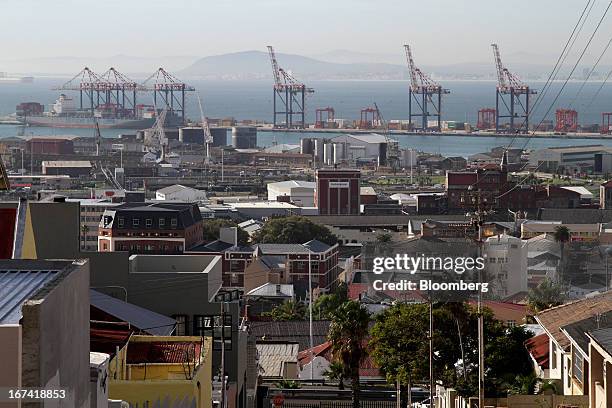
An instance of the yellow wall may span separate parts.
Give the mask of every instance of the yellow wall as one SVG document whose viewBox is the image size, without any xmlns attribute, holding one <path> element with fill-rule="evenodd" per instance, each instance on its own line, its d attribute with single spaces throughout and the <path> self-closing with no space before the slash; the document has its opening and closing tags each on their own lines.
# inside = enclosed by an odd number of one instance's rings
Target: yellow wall
<svg viewBox="0 0 612 408">
<path fill-rule="evenodd" d="M 114 372 L 116 363 L 114 358 L 110 363 L 111 379 L 109 386 L 109 399 L 120 399 L 130 403 L 143 405 L 147 401 L 151 404 L 157 401 L 163 402 L 167 400 L 171 402 L 186 401 L 195 401 L 198 408 L 210 408 L 212 404 L 212 342 L 210 337 L 204 339 L 201 360 L 195 371 L 192 364 L 190 369 L 193 373 L 192 379 L 186 379 L 187 365 L 179 364 L 146 364 L 146 380 L 145 378 L 145 364 L 127 365 L 124 370 L 121 363 L 125 361 L 125 348 L 121 350 L 118 356 L 121 361 L 119 365 L 120 374 L 115 380 Z M 151 341 L 180 341 L 191 337 L 132 336 L 130 342 Z"/>
</svg>

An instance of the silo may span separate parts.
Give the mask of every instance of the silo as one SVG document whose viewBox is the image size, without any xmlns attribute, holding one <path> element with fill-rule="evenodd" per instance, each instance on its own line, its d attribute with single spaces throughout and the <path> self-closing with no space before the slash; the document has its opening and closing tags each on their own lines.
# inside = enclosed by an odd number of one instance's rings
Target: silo
<svg viewBox="0 0 612 408">
<path fill-rule="evenodd" d="M 212 138 L 212 146 L 217 147 L 223 146 L 227 146 L 227 129 L 225 128 L 211 128 L 210 130 Z"/>
<path fill-rule="evenodd" d="M 315 138 L 314 141 L 314 153 L 316 160 L 316 162 L 320 164 L 324 163 L 324 145 L 325 139 Z"/>
<path fill-rule="evenodd" d="M 333 163 L 333 144 L 331 143 L 325 143 L 324 146 L 324 160 L 323 160 L 326 165 L 332 165 Z"/>
<path fill-rule="evenodd" d="M 257 128 L 253 127 L 232 127 L 232 147 L 240 149 L 246 149 L 255 148 L 257 145 Z"/>
<path fill-rule="evenodd" d="M 345 158 L 345 154 L 344 149 L 345 151 L 345 145 L 342 143 L 336 143 L 334 144 L 333 145 L 333 164 L 338 164 L 342 162 Z"/>
<path fill-rule="evenodd" d="M 188 144 L 204 144 L 204 133 L 202 127 L 183 127 L 179 129 L 179 133 L 178 137 L 180 142 Z"/>
<path fill-rule="evenodd" d="M 307 154 L 312 155 L 314 150 L 313 145 L 313 139 L 311 138 L 302 138 L 300 142 L 300 153 L 303 154 Z"/>
<path fill-rule="evenodd" d="M 386 166 L 387 164 L 387 152 L 388 148 L 387 143 L 380 143 L 379 145 L 379 149 L 378 164 L 381 166 Z"/>
</svg>

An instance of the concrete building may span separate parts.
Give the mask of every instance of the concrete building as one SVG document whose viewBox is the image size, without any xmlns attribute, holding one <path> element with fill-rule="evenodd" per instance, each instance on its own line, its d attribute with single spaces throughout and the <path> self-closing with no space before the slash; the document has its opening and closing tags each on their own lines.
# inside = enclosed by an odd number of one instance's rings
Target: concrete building
<svg viewBox="0 0 612 408">
<path fill-rule="evenodd" d="M 165 187 L 156 191 L 156 200 L 167 201 L 179 201 L 189 203 L 203 201 L 207 200 L 207 196 L 205 191 L 199 190 L 189 187 L 177 184 L 171 186 Z"/>
<path fill-rule="evenodd" d="M 203 243 L 203 229 L 202 218 L 198 207 L 194 204 L 172 203 L 156 203 L 152 204 L 136 203 L 126 203 L 120 206 L 105 211 L 99 224 L 98 239 L 98 250 L 102 252 L 127 251 L 132 254 L 143 253 L 152 253 L 178 254 Z"/>
<path fill-rule="evenodd" d="M 287 202 L 271 201 L 260 201 L 258 202 L 244 202 L 228 203 L 227 205 L 245 218 L 250 218 L 259 220 L 275 216 L 301 215 L 301 208 L 293 204 Z"/>
<path fill-rule="evenodd" d="M 361 172 L 358 170 L 344 169 L 318 169 L 316 172 L 316 206 L 318 207 L 320 215 L 357 215 L 360 211 L 360 184 Z"/>
<path fill-rule="evenodd" d="M 496 297 L 505 298 L 528 290 L 528 283 L 527 266 L 528 262 L 527 253 L 527 247 L 521 239 L 504 234 L 490 237 L 484 242 L 484 253 L 487 259 L 486 270 L 486 275 L 491 283 L 491 291 Z"/>
<path fill-rule="evenodd" d="M 554 234 L 556 228 L 563 225 L 569 229 L 571 242 L 580 241 L 586 241 L 588 242 L 597 240 L 600 233 L 600 224 L 562 224 L 559 222 L 553 221 L 549 222 L 543 221 L 530 221 L 521 224 L 521 239 L 529 239 L 542 234 Z"/>
<path fill-rule="evenodd" d="M 281 201 L 286 200 L 300 207 L 310 207 L 314 206 L 314 202 L 316 183 L 312 182 L 297 180 L 281 181 L 267 184 L 268 198 L 269 201 Z"/>
<path fill-rule="evenodd" d="M 89 176 L 91 172 L 92 168 L 91 162 L 87 161 L 42 161 L 42 175 L 67 175 L 71 177 Z"/>
<path fill-rule="evenodd" d="M 80 230 L 81 250 L 86 251 L 98 251 L 98 228 L 103 215 L 106 210 L 120 205 L 120 203 L 115 203 L 105 199 L 66 199 L 66 202 L 77 202 L 80 206 Z"/>
<path fill-rule="evenodd" d="M 531 153 L 529 160 L 531 166 L 538 167 L 539 171 L 555 173 L 559 171 L 571 174 L 576 171 L 595 168 L 595 154 L 601 154 L 612 153 L 612 148 L 601 145 L 588 145 L 586 146 L 576 146 L 554 147 L 539 149 Z"/>
<path fill-rule="evenodd" d="M 64 399 L 54 401 L 59 408 L 90 407 L 89 303 L 89 265 L 87 261 L 5 260 L 0 261 L 0 333 L 0 359 L 2 366 L 0 373 L 0 387 L 25 388 L 64 389 L 66 394 Z"/>
</svg>

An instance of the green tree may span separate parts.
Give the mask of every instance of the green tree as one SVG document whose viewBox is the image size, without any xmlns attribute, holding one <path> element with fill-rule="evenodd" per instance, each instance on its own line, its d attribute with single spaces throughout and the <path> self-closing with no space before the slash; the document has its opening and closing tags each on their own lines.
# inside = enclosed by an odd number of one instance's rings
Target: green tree
<svg viewBox="0 0 612 408">
<path fill-rule="evenodd" d="M 274 218 L 265 223 L 263 227 L 254 237 L 254 241 L 260 243 L 274 243 L 301 244 L 309 241 L 315 239 L 330 245 L 334 245 L 337 241 L 337 237 L 326 227 L 322 225 L 316 224 L 304 217 L 298 216 L 290 216 L 284 217 Z"/>
<path fill-rule="evenodd" d="M 376 241 L 379 243 L 387 243 L 391 242 L 392 238 L 392 235 L 389 233 L 381 233 L 376 236 Z"/>
<path fill-rule="evenodd" d="M 340 361 L 332 361 L 329 367 L 323 374 L 326 377 L 331 381 L 338 381 L 338 390 L 344 390 L 344 382 L 345 378 L 349 375 L 349 373 L 345 365 Z"/>
<path fill-rule="evenodd" d="M 262 316 L 272 317 L 273 321 L 286 321 L 305 320 L 307 315 L 307 307 L 301 302 L 290 300 L 275 307 L 272 311 L 262 314 Z"/>
<path fill-rule="evenodd" d="M 527 299 L 529 306 L 534 313 L 537 313 L 542 311 L 562 304 L 565 298 L 565 295 L 561 286 L 552 282 L 550 279 L 545 279 L 536 287 L 529 290 Z"/>
<path fill-rule="evenodd" d="M 203 224 L 203 238 L 205 242 L 214 241 L 219 239 L 220 233 L 220 228 L 231 227 L 237 227 L 238 243 L 241 246 L 247 245 L 249 241 L 249 237 L 248 233 L 239 227 L 238 227 L 237 223 L 231 220 L 223 219 L 213 219 L 209 220 L 205 220 Z"/>
<path fill-rule="evenodd" d="M 315 318 L 329 320 L 327 319 L 332 319 L 334 313 L 342 304 L 348 300 L 347 285 L 342 282 L 335 291 L 331 293 L 319 296 L 313 304 L 313 317 Z"/>
<path fill-rule="evenodd" d="M 353 408 L 359 408 L 360 377 L 359 372 L 360 364 L 366 355 L 365 339 L 368 333 L 368 327 L 370 320 L 369 314 L 365 307 L 358 302 L 350 300 L 341 305 L 334 313 L 328 334 L 328 338 L 332 345 L 332 353 L 336 361 L 340 361 L 347 369 L 351 380 L 352 402 Z"/>
<path fill-rule="evenodd" d="M 398 383 L 410 389 L 413 379 L 423 379 L 427 377 L 428 345 L 426 336 L 429 329 L 428 324 L 428 304 L 409 305 L 400 303 L 389 308 L 377 316 L 376 321 L 371 330 L 370 345 L 371 354 L 377 365 L 381 368 L 389 383 Z"/>
<path fill-rule="evenodd" d="M 559 272 L 561 276 L 561 279 L 565 279 L 565 247 L 566 243 L 570 241 L 570 231 L 567 226 L 560 225 L 555 227 L 553 235 L 555 242 L 559 243 L 560 247 L 560 263 Z"/>
</svg>

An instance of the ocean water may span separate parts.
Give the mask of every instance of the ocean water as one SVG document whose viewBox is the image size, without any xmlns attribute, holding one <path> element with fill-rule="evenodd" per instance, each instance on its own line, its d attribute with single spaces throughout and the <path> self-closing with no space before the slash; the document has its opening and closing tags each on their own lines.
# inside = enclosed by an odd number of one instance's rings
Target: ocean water
<svg viewBox="0 0 612 408">
<path fill-rule="evenodd" d="M 316 90 L 307 99 L 307 121 L 314 122 L 314 109 L 318 107 L 333 106 L 336 112 L 336 118 L 359 119 L 360 109 L 377 103 L 386 120 L 408 118 L 408 81 L 315 81 L 307 83 Z M 205 114 L 210 117 L 225 117 L 232 116 L 238 119 L 272 120 L 272 83 L 268 81 L 190 81 L 203 98 Z M 443 85 L 452 91 L 443 98 L 443 119 L 476 123 L 478 108 L 495 106 L 495 81 L 444 81 Z M 579 112 L 579 123 L 584 124 L 601 123 L 601 112 L 612 112 L 612 84 L 606 84 L 597 98 L 592 99 L 601 83 L 595 82 L 587 83 L 577 98 L 582 82 L 569 82 L 546 118 L 554 119 L 554 109 L 572 107 Z M 510 138 L 494 137 L 409 136 L 398 136 L 401 145 L 425 151 L 464 156 L 509 143 Z M 26 101 L 35 101 L 48 105 L 54 102 L 60 92 L 52 89 L 62 84 L 66 79 L 38 78 L 31 84 L 0 83 L 0 117 L 13 113 L 17 104 Z M 258 142 L 261 147 L 276 143 L 298 143 L 301 137 L 309 136 L 326 137 L 322 134 L 268 133 L 260 132 Z M 610 141 L 547 138 L 531 140 L 526 147 L 531 148 L 554 146 L 603 143 L 612 145 Z M 70 134 L 88 136 L 94 133 L 88 129 L 32 128 L 24 129 L 25 134 L 46 135 L 61 135 Z M 542 120 L 562 84 L 554 83 L 547 95 L 539 103 L 539 108 L 533 112 L 531 122 L 536 123 Z M 186 111 L 188 117 L 199 120 L 200 114 L 195 93 L 188 96 Z M 0 137 L 16 136 L 20 130 L 17 126 L 0 125 Z M 129 133 L 134 131 L 114 129 L 103 129 L 103 137 L 113 137 L 120 133 Z M 140 94 L 138 100 L 142 103 L 152 103 L 151 94 Z M 525 140 L 517 139 L 512 146 L 522 147 Z M 531 83 L 532 88 L 541 89 L 544 83 Z M 532 96 L 532 104 L 537 96 Z"/>
</svg>

